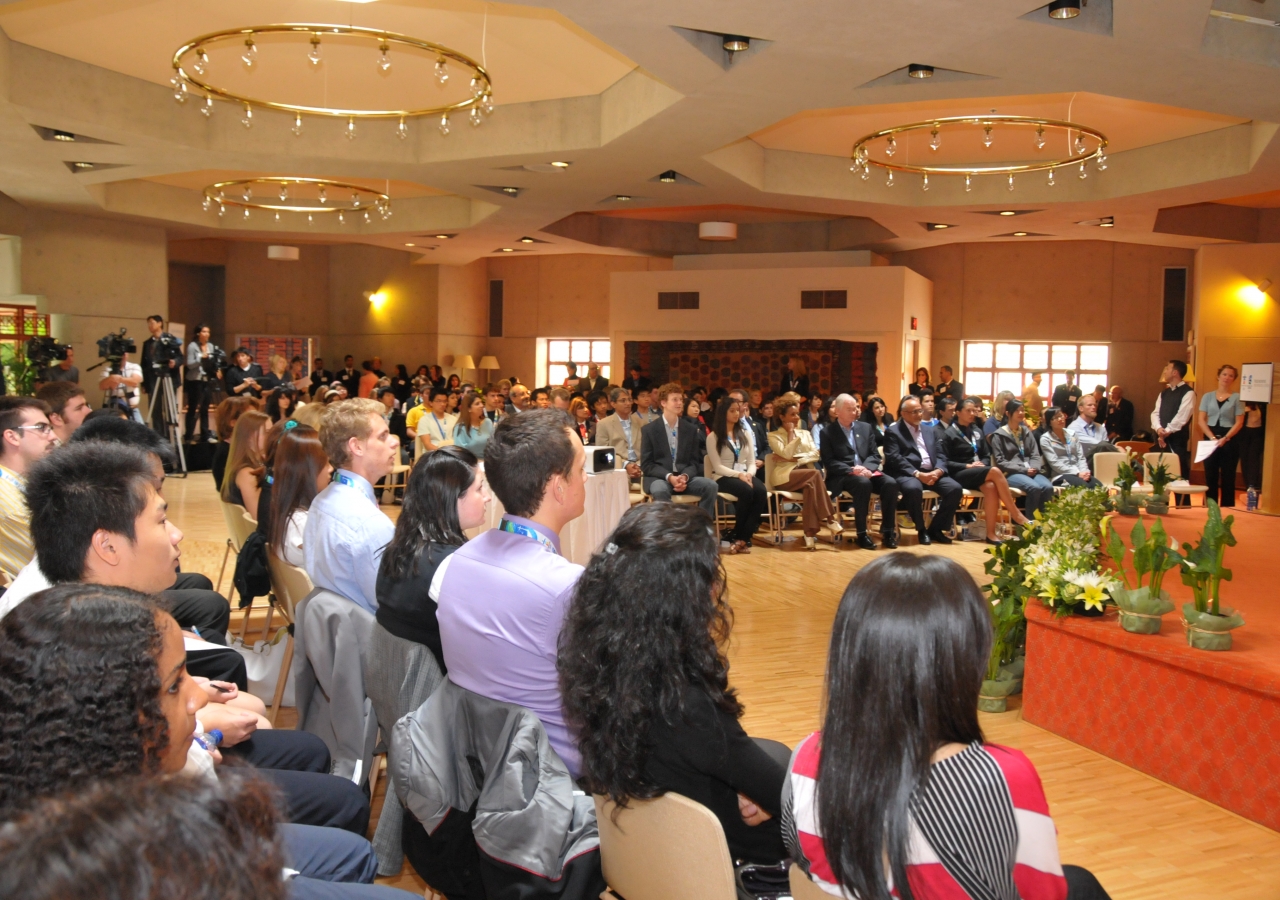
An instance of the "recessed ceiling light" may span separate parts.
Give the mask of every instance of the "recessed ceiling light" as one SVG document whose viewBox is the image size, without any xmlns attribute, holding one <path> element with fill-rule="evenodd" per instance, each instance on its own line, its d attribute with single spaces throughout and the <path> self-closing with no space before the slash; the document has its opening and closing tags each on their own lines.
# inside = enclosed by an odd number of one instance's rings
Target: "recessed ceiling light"
<svg viewBox="0 0 1280 900">
<path fill-rule="evenodd" d="M 563 169 L 569 167 L 572 163 L 565 161 L 553 161 L 549 164 L 554 167 Z"/>
<path fill-rule="evenodd" d="M 450 239 L 456 236 L 452 234 L 437 234 L 433 237 L 440 240 L 445 240 Z"/>
<path fill-rule="evenodd" d="M 934 72 L 934 68 L 928 65 L 914 64 L 910 64 L 908 68 L 908 77 L 915 79 L 927 79 L 933 77 Z"/>
<path fill-rule="evenodd" d="M 501 248 L 501 252 L 514 252 L 514 248 L 509 248 L 503 247 L 505 248 Z"/>
<path fill-rule="evenodd" d="M 1081 4 L 1080 0 L 1054 0 L 1048 4 L 1048 14 L 1050 18 L 1059 19 L 1067 19 L 1079 16 L 1081 11 Z"/>
<path fill-rule="evenodd" d="M 1013 236 L 1023 237 L 1028 235 L 1028 233 L 1023 231 L 1015 232 L 1014 231 Z"/>
<path fill-rule="evenodd" d="M 76 142 L 76 136 L 72 133 L 59 130 L 54 130 L 52 136 L 54 140 L 66 142 Z"/>
<path fill-rule="evenodd" d="M 520 190 L 518 187 L 506 186 L 499 188 L 503 193 L 514 196 L 519 194 Z"/>
<path fill-rule="evenodd" d="M 85 162 L 77 161 L 72 163 L 73 166 L 78 169 L 92 169 L 94 166 L 94 164 L 90 162 Z"/>
<path fill-rule="evenodd" d="M 663 183 L 676 183 L 679 174 L 674 170 L 668 170 L 660 174 L 659 181 Z"/>
<path fill-rule="evenodd" d="M 953 227 L 949 224 L 945 223 L 925 223 L 926 230 L 944 230 Z"/>
<path fill-rule="evenodd" d="M 631 195 L 619 194 L 613 198 L 617 201 L 621 202 L 625 202 L 629 201 L 633 199 Z"/>
<path fill-rule="evenodd" d="M 1013 216 L 1017 214 L 1016 211 L 1010 210 L 1005 210 L 998 213 L 1001 216 Z"/>
<path fill-rule="evenodd" d="M 414 243 L 408 242 L 410 243 L 405 243 L 404 246 L 409 247 L 414 247 L 417 245 Z"/>
<path fill-rule="evenodd" d="M 750 38 L 745 36 L 737 35 L 723 35 L 723 49 L 731 53 L 741 52 L 749 49 L 750 43 Z"/>
<path fill-rule="evenodd" d="M 1110 216 L 1103 218 L 1101 222 L 1099 223 L 1099 227 L 1105 227 L 1109 228 L 1114 227 L 1114 218 Z"/>
<path fill-rule="evenodd" d="M 526 236 L 521 238 L 520 242 L 528 244 L 534 243 L 535 239 Z"/>
</svg>

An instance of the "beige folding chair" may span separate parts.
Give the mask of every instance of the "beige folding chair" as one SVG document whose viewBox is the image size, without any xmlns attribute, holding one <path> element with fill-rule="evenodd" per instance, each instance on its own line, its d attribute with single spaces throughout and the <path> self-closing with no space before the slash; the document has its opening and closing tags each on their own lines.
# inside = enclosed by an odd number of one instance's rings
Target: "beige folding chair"
<svg viewBox="0 0 1280 900">
<path fill-rule="evenodd" d="M 1092 475 L 1111 492 L 1119 491 L 1115 483 L 1118 472 L 1118 467 L 1126 458 L 1126 454 L 1121 452 L 1098 451 L 1092 457 Z M 1144 484 L 1139 483 L 1134 485 L 1132 489 L 1132 493 L 1150 493 L 1150 487 Z M 1175 466 L 1177 461 L 1175 456 L 1174 460 Z"/>
<path fill-rule="evenodd" d="M 679 504 L 695 504 L 700 502 L 700 498 L 686 493 L 682 494 L 672 493 L 672 502 Z M 639 502 L 652 502 L 652 495 L 644 488 L 644 480 L 642 476 L 641 481 L 641 491 L 645 499 Z"/>
<path fill-rule="evenodd" d="M 405 464 L 396 464 L 385 478 L 379 503 L 385 504 L 394 501 L 396 489 L 402 490 L 407 488 L 407 478 L 412 466 Z"/>
<path fill-rule="evenodd" d="M 803 504 L 803 494 L 798 492 L 783 490 L 772 487 L 774 479 L 775 459 L 773 453 L 765 456 L 765 479 L 770 528 L 774 533 L 774 544 L 781 544 L 784 540 L 782 503 L 793 503 L 799 506 Z"/>
<path fill-rule="evenodd" d="M 1185 496 L 1202 495 L 1202 504 L 1207 505 L 1207 485 L 1194 485 L 1184 480 L 1180 468 L 1180 460 L 1175 453 L 1168 451 L 1162 452 L 1149 452 L 1143 455 L 1144 466 L 1149 465 L 1155 467 L 1162 463 L 1166 464 L 1170 472 L 1176 480 L 1167 487 L 1168 493 Z"/>
<path fill-rule="evenodd" d="M 789 870 L 789 880 L 793 900 L 829 900 L 830 895 L 812 881 L 799 866 L 793 863 Z"/>
<path fill-rule="evenodd" d="M 269 544 L 267 550 L 268 565 L 273 592 L 291 629 L 295 621 L 295 609 L 297 604 L 311 592 L 313 585 L 307 573 L 302 569 L 291 565 L 278 557 Z M 269 714 L 270 720 L 274 726 L 291 667 L 293 648 L 292 630 L 288 630 L 285 640 L 284 654 Z"/>
<path fill-rule="evenodd" d="M 224 553 L 224 558 L 215 590 L 220 592 L 222 581 L 229 556 L 233 551 L 238 555 L 244 540 L 253 529 L 244 530 L 241 516 L 248 516 L 247 510 L 242 506 L 224 501 L 220 501 L 229 536 Z M 254 525 L 256 529 L 256 520 Z"/>
<path fill-rule="evenodd" d="M 737 499 L 734 495 L 717 491 L 715 522 L 717 533 L 733 527 L 735 519 L 734 514 L 730 512 L 729 508 Z M 718 480 L 713 468 L 710 455 L 704 455 L 704 477 L 714 481 Z"/>
<path fill-rule="evenodd" d="M 721 824 L 711 810 L 677 793 L 668 793 L 652 800 L 631 800 L 626 809 L 619 809 L 607 797 L 595 796 L 602 868 L 609 889 L 601 897 L 630 900 L 737 900 L 733 864 Z"/>
</svg>

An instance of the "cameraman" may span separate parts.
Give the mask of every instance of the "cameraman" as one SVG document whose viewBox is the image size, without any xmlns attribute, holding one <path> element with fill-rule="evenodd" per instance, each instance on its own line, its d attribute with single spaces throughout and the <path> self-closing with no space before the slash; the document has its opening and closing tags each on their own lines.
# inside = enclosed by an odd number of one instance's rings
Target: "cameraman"
<svg viewBox="0 0 1280 900">
<path fill-rule="evenodd" d="M 218 374 L 219 363 L 226 355 L 210 341 L 210 328 L 204 324 L 198 324 L 195 331 L 195 339 L 189 342 L 186 349 L 185 390 L 187 408 L 185 427 L 187 442 L 196 442 L 195 429 L 197 415 L 199 422 L 199 441 L 215 443 L 217 438 L 209 432 L 209 407 Z"/>
<path fill-rule="evenodd" d="M 74 364 L 74 350 L 68 346 L 66 350 L 66 357 L 42 370 L 40 374 L 40 380 L 41 384 L 64 381 L 78 384 L 80 375 L 78 368 Z"/>
<path fill-rule="evenodd" d="M 124 352 L 121 357 L 120 366 L 121 370 L 120 374 L 107 374 L 99 383 L 99 388 L 107 392 L 113 401 L 103 404 L 107 406 L 115 406 L 125 410 L 133 421 L 143 423 L 142 415 L 139 409 L 139 387 L 144 381 L 144 372 L 139 364 L 128 361 L 128 353 Z"/>
<path fill-rule="evenodd" d="M 165 331 L 163 316 L 153 315 L 147 318 L 147 326 L 151 336 L 143 343 L 141 361 L 143 376 L 143 388 L 152 399 L 152 426 L 161 433 L 165 432 L 163 404 L 155 403 L 159 379 L 161 371 L 172 382 L 175 392 L 180 386 L 180 372 L 176 360 L 181 354 L 181 341 Z"/>
</svg>

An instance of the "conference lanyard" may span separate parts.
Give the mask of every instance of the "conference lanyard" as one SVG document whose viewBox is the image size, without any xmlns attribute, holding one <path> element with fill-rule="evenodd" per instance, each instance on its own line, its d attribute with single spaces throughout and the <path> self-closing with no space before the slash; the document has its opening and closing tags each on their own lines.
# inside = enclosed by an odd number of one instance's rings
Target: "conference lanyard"
<svg viewBox="0 0 1280 900">
<path fill-rule="evenodd" d="M 0 467 L 0 479 L 14 486 L 21 494 L 25 495 L 25 486 L 20 480 L 7 469 Z"/>
<path fill-rule="evenodd" d="M 505 517 L 500 521 L 499 530 L 524 536 L 540 544 L 549 552 L 559 556 L 559 552 L 551 539 L 533 528 L 510 520 Z"/>
<path fill-rule="evenodd" d="M 446 438 L 445 432 L 439 420 L 438 420 L 435 415 L 432 411 L 431 417 L 434 424 L 436 424 L 439 434 L 442 440 Z"/>
</svg>

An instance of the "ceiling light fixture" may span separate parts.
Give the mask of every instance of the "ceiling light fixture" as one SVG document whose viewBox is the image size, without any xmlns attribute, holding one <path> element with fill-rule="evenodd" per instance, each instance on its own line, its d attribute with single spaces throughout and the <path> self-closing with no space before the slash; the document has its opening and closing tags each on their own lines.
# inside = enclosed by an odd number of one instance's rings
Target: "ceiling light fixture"
<svg viewBox="0 0 1280 900">
<path fill-rule="evenodd" d="M 391 217 L 391 199 L 388 194 L 364 186 L 331 180 L 288 176 L 266 176 L 220 182 L 204 187 L 202 207 L 209 212 L 216 204 L 220 216 L 226 206 L 243 208 L 247 214 L 251 209 L 307 214 L 309 222 L 316 213 L 337 213 L 339 222 L 345 222 L 344 213 L 364 209 L 365 222 L 371 219 L 370 209 L 385 221 Z M 333 201 L 328 192 L 350 193 L 350 201 Z M 255 196 L 254 187 L 265 188 L 267 196 Z M 227 195 L 238 194 L 239 199 Z"/>
<path fill-rule="evenodd" d="M 998 213 L 1001 216 L 1013 216 L 1017 215 L 1017 212 L 1012 210 L 1005 210 Z"/>
<path fill-rule="evenodd" d="M 631 195 L 619 194 L 614 196 L 614 200 L 620 202 L 627 202 L 632 200 L 633 198 Z"/>
<path fill-rule="evenodd" d="M 190 40 L 175 51 L 171 62 L 174 74 L 170 80 L 176 102 L 184 103 L 191 88 L 203 95 L 204 103 L 199 105 L 202 113 L 208 116 L 215 99 L 237 103 L 245 109 L 245 119 L 250 119 L 253 107 L 295 113 L 295 134 L 300 132 L 300 116 L 307 115 L 347 118 L 347 137 L 354 137 L 355 119 L 395 118 L 403 121 L 407 117 L 441 116 L 441 134 L 448 134 L 448 118 L 450 114 L 468 111 L 473 125 L 477 125 L 493 110 L 491 77 L 481 64 L 460 52 L 436 43 L 393 32 L 350 25 L 314 24 L 271 24 L 212 32 Z M 377 55 L 373 58 L 380 72 L 389 74 L 392 50 L 434 58 L 436 77 L 442 87 L 449 80 L 448 63 L 452 62 L 471 75 L 468 95 L 455 102 L 427 108 L 401 109 L 350 109 L 325 105 L 311 106 L 247 96 L 207 81 L 206 71 L 211 68 L 208 51 L 223 44 L 242 41 L 245 49 L 241 58 L 246 67 L 257 68 L 258 50 L 256 39 L 264 35 L 282 35 L 308 41 L 312 47 L 307 57 L 313 67 L 321 65 L 322 36 L 339 36 L 345 41 L 369 44 Z M 290 43 L 287 39 L 281 43 L 269 42 L 264 47 L 277 49 Z M 406 129 L 401 128 L 397 130 L 402 138 Z"/>
<path fill-rule="evenodd" d="M 52 138 L 57 141 L 70 142 L 76 142 L 76 135 L 69 132 L 58 130 L 54 130 L 52 134 Z"/>
<path fill-rule="evenodd" d="M 933 77 L 934 73 L 934 66 L 915 64 L 909 64 L 908 69 L 908 77 L 915 79 L 927 79 Z"/>
<path fill-rule="evenodd" d="M 659 181 L 663 183 L 676 183 L 678 178 L 678 173 L 674 170 L 668 170 L 660 174 Z"/>
<path fill-rule="evenodd" d="M 416 245 L 417 244 L 410 242 L 408 242 L 404 244 L 404 246 L 409 247 L 415 247 Z"/>
<path fill-rule="evenodd" d="M 531 244 L 535 242 L 535 239 L 526 236 L 519 239 L 521 243 Z"/>
<path fill-rule="evenodd" d="M 1062 20 L 1076 17 L 1080 15 L 1081 9 L 1081 0 L 1054 0 L 1048 4 L 1048 14 L 1050 18 Z"/>
<path fill-rule="evenodd" d="M 451 234 L 437 234 L 433 236 L 435 239 L 444 240 L 451 239 L 457 235 Z"/>
<path fill-rule="evenodd" d="M 1065 166 L 1079 165 L 1083 179 L 1087 162 L 1095 161 L 1099 172 L 1106 168 L 1107 137 L 1096 129 L 1070 121 L 993 113 L 989 115 L 947 117 L 890 127 L 864 136 L 853 144 L 851 171 L 866 177 L 873 166 L 895 173 L 921 175 L 923 189 L 928 190 L 927 175 L 963 175 L 968 189 L 974 176 L 1005 176 L 1012 191 L 1014 174 L 1053 170 Z M 1063 133 L 1066 138 L 1067 153 L 1052 158 L 1008 163 L 976 161 L 939 164 L 911 164 L 908 152 L 898 154 L 899 142 L 909 151 L 913 136 L 929 132 L 928 148 L 936 150 L 941 144 L 940 132 L 949 130 L 951 146 L 962 146 L 979 136 L 981 147 L 973 146 L 980 161 L 984 148 L 990 148 L 999 136 L 1007 141 L 1008 133 L 1031 127 L 1036 132 L 1027 149 L 1040 152 L 1046 131 Z M 886 184 L 892 186 L 894 179 L 888 178 Z M 916 158 L 928 158 L 927 152 Z"/>
<path fill-rule="evenodd" d="M 1028 232 L 1023 231 L 1013 232 L 1013 236 L 1022 237 L 1028 236 Z"/>
<path fill-rule="evenodd" d="M 75 168 L 85 170 L 94 168 L 95 164 L 90 162 L 77 161 L 72 163 Z"/>
<path fill-rule="evenodd" d="M 505 248 L 501 248 L 501 252 L 514 252 L 514 248 L 509 248 L 503 247 Z"/>
<path fill-rule="evenodd" d="M 565 169 L 569 167 L 572 163 L 565 161 L 553 161 L 549 164 L 552 166 L 561 169 Z"/>
<path fill-rule="evenodd" d="M 953 227 L 949 224 L 945 223 L 925 223 L 926 230 L 932 231 L 939 230 L 944 230 Z"/>
<path fill-rule="evenodd" d="M 509 186 L 505 186 L 500 188 L 501 192 L 513 196 L 518 196 L 520 189 L 517 187 Z"/>
<path fill-rule="evenodd" d="M 1099 222 L 1099 227 L 1104 227 L 1109 228 L 1114 227 L 1114 218 L 1110 216 L 1103 218 L 1101 222 Z"/>
<path fill-rule="evenodd" d="M 723 35 L 723 41 L 722 45 L 724 50 L 732 54 L 748 50 L 750 46 L 750 38 L 742 35 Z"/>
</svg>

